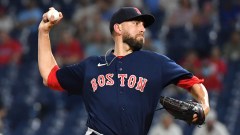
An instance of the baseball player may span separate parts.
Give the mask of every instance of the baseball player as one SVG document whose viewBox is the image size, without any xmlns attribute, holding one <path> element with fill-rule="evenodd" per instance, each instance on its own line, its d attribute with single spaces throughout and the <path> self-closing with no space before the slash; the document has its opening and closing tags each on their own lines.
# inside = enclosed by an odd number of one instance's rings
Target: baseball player
<svg viewBox="0 0 240 135">
<path fill-rule="evenodd" d="M 56 21 L 52 18 L 48 21 L 46 13 L 45 13 L 39 26 L 38 47 L 38 62 L 40 73 L 43 79 L 43 83 L 50 88 L 60 91 L 65 91 L 71 94 L 78 94 L 82 96 L 88 115 L 88 119 L 86 124 L 88 128 L 86 135 L 94 134 L 101 135 L 145 135 L 148 133 L 153 117 L 155 109 L 159 101 L 161 91 L 166 86 L 172 83 L 180 87 L 187 89 L 202 106 L 206 116 L 210 110 L 207 91 L 202 84 L 203 80 L 202 81 L 167 57 L 153 52 L 140 50 L 144 43 L 144 38 L 145 28 L 151 25 L 155 20 L 153 16 L 149 14 L 142 14 L 136 7 L 122 7 L 114 13 L 110 21 L 110 31 L 115 44 L 113 49 L 107 52 L 105 56 L 92 56 L 79 63 L 65 67 L 59 68 L 52 53 L 51 48 L 49 33 L 52 27 L 60 21 L 64 16 L 59 12 L 60 19 Z M 193 115 L 193 121 L 197 119 L 197 115 Z"/>
</svg>

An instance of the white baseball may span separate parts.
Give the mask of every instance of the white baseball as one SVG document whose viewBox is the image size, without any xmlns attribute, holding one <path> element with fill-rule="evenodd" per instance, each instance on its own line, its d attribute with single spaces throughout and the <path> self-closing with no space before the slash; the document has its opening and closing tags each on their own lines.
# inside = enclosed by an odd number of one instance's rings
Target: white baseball
<svg viewBox="0 0 240 135">
<path fill-rule="evenodd" d="M 59 18 L 59 12 L 58 11 L 54 9 L 50 9 L 47 14 L 47 15 L 49 21 L 52 15 L 54 18 L 54 20 L 58 20 Z"/>
</svg>

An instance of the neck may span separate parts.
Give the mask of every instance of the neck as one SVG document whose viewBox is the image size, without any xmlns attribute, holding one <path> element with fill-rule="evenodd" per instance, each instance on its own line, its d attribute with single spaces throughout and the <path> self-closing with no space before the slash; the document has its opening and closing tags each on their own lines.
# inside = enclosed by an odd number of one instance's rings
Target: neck
<svg viewBox="0 0 240 135">
<path fill-rule="evenodd" d="M 115 56 L 125 56 L 133 52 L 130 48 L 128 44 L 122 42 L 122 40 L 117 40 L 116 38 L 115 42 L 114 53 Z"/>
</svg>

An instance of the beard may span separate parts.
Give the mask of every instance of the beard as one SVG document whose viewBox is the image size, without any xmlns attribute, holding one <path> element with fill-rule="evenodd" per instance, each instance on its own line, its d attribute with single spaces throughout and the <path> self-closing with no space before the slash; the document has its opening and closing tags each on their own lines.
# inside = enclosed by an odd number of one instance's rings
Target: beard
<svg viewBox="0 0 240 135">
<path fill-rule="evenodd" d="M 131 50 L 134 51 L 138 51 L 143 47 L 144 43 L 144 38 L 138 39 L 137 38 L 138 36 L 142 36 L 140 34 L 135 36 L 136 37 L 131 37 L 129 33 L 124 33 L 123 36 L 123 43 L 124 43 L 128 44 Z"/>
</svg>

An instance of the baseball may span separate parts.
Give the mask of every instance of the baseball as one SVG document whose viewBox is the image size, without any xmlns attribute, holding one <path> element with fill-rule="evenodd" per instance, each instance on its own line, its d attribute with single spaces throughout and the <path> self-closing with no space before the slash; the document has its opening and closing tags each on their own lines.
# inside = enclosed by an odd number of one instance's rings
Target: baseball
<svg viewBox="0 0 240 135">
<path fill-rule="evenodd" d="M 48 20 L 50 20 L 51 16 L 53 16 L 55 21 L 59 19 L 59 12 L 58 11 L 54 9 L 50 9 L 47 14 Z"/>
</svg>

